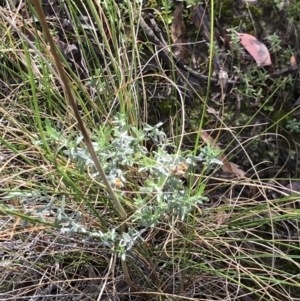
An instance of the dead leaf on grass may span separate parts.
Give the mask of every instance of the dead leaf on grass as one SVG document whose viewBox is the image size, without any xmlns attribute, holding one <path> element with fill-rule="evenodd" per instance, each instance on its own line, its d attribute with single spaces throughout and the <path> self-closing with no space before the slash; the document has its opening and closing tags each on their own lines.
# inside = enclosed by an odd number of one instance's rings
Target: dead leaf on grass
<svg viewBox="0 0 300 301">
<path fill-rule="evenodd" d="M 232 174 L 239 177 L 245 177 L 245 172 L 236 164 L 231 162 L 227 159 L 226 155 L 222 154 L 221 154 L 218 159 L 221 161 L 222 161 L 223 164 L 221 168 L 223 172 L 228 172 L 226 173 Z M 201 135 L 200 135 L 202 139 L 205 143 L 209 143 L 211 145 L 217 150 L 222 151 L 221 147 L 219 145 L 209 134 L 204 131 L 201 131 Z"/>
<path fill-rule="evenodd" d="M 205 131 L 201 131 L 201 134 L 200 135 L 202 139 L 205 143 L 210 143 L 210 145 L 214 146 L 217 150 L 221 150 L 221 149 L 214 139 L 206 132 Z"/>
<path fill-rule="evenodd" d="M 233 174 L 240 177 L 245 177 L 245 173 L 244 171 L 240 169 L 239 165 L 236 164 L 228 161 L 224 155 L 224 162 L 222 159 L 223 164 L 222 169 L 224 172 L 229 172 L 227 173 Z"/>
<path fill-rule="evenodd" d="M 222 213 L 223 214 L 219 214 L 217 217 L 217 228 L 218 228 L 226 222 L 231 215 L 232 214 L 226 213 Z"/>
<path fill-rule="evenodd" d="M 272 64 L 270 55 L 268 50 L 266 46 L 261 42 L 251 35 L 243 33 L 239 34 L 238 35 L 243 46 L 254 59 L 259 66 L 265 66 L 270 65 Z"/>
</svg>

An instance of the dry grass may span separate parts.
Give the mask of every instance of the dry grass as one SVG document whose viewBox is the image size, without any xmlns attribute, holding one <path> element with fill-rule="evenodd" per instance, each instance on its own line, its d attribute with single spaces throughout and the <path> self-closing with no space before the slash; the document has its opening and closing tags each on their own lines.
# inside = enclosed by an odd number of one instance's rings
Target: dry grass
<svg viewBox="0 0 300 301">
<path fill-rule="evenodd" d="M 140 173 L 135 165 L 126 170 L 127 183 L 124 188 L 114 186 L 114 192 L 126 210 L 127 218 L 124 223 L 101 181 L 92 174 L 96 171 L 90 166 L 80 165 L 64 152 L 81 136 L 72 109 L 64 98 L 61 79 L 55 70 L 53 56 L 48 48 L 38 23 L 31 20 L 32 8 L 28 3 L 21 10 L 1 8 L 2 19 L 0 29 L 3 34 L 0 51 L 3 56 L 0 119 L 0 215 L 0 300 L 85 300 L 178 300 L 266 301 L 299 300 L 299 202 L 297 194 L 291 195 L 279 177 L 271 179 L 261 178 L 257 165 L 251 165 L 253 175 L 243 178 L 222 178 L 216 170 L 206 175 L 199 164 L 186 178 L 186 185 L 189 189 L 189 198 L 199 191 L 210 200 L 206 203 L 195 205 L 183 222 L 172 212 L 161 216 L 159 224 L 146 228 L 142 236 L 126 254 L 126 267 L 118 255 L 118 245 L 106 245 L 91 233 L 115 229 L 118 234 L 124 226 L 141 230 L 141 226 L 131 218 L 139 208 L 135 208 L 133 200 L 139 193 L 138 189 L 146 185 L 151 173 Z M 138 127 L 149 117 L 147 99 L 149 92 L 154 97 L 152 86 L 147 86 L 149 78 L 161 78 L 168 82 L 168 91 L 176 81 L 168 78 L 165 72 L 142 75 L 144 48 L 140 50 L 137 44 L 119 38 L 120 32 L 137 37 L 141 6 L 125 7 L 124 11 L 112 1 L 110 12 L 91 3 L 89 8 L 80 8 L 94 22 L 84 26 L 78 22 L 78 11 L 74 3 L 67 1 L 64 13 L 69 12 L 75 31 L 63 27 L 60 19 L 49 14 L 48 21 L 59 37 L 65 36 L 64 44 L 73 45 L 75 35 L 85 37 L 77 46 L 81 55 L 80 64 L 71 52 L 66 52 L 63 62 L 72 92 L 76 97 L 80 114 L 93 139 L 114 141 L 108 129 L 116 112 L 128 112 L 127 122 Z M 196 134 L 184 133 L 185 108 L 179 100 L 175 117 L 170 122 L 170 140 L 178 143 L 174 152 L 178 155 L 187 149 Z M 221 129 L 230 134 L 232 142 L 239 139 L 235 131 L 223 124 Z M 37 40 L 27 41 L 21 29 L 25 27 L 34 36 L 40 36 Z M 241 142 L 237 148 L 243 156 L 252 158 Z M 117 23 L 125 10 L 128 23 Z M 157 149 L 158 144 L 146 145 L 153 155 Z M 76 233 L 75 227 L 88 229 L 87 233 Z M 176 92 L 184 99 L 184 93 L 176 87 Z M 153 50 L 152 58 L 158 55 L 156 49 L 148 47 Z M 84 142 L 79 142 L 78 147 L 86 146 Z M 154 82 L 158 90 L 161 82 Z M 200 145 L 191 145 L 197 150 Z M 196 130 L 201 132 L 201 124 Z M 72 231 L 65 230 L 69 225 Z M 18 26 L 14 26 L 16 17 Z"/>
</svg>

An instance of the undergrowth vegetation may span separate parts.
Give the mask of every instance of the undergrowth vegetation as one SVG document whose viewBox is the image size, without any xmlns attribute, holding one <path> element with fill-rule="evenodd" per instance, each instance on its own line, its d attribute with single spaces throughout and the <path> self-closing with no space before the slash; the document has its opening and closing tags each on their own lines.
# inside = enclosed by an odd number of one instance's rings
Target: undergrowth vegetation
<svg viewBox="0 0 300 301">
<path fill-rule="evenodd" d="M 300 300 L 299 180 L 297 172 L 299 131 L 298 66 L 290 63 L 291 56 L 297 61 L 295 37 L 300 28 L 290 26 L 300 8 L 296 1 L 283 5 L 278 1 L 268 1 L 264 4 L 234 4 L 230 1 L 177 1 L 59 1 L 43 1 L 44 16 L 40 13 L 38 1 L 7 2 L 1 6 L 0 80 L 0 217 L 0 300 L 246 300 Z M 272 56 L 273 66 L 258 67 L 241 46 L 236 34 L 247 30 L 264 40 Z M 266 7 L 272 10 L 274 21 L 280 12 L 289 24 L 287 29 L 280 23 L 267 25 Z M 221 33 L 221 23 L 231 27 Z"/>
</svg>

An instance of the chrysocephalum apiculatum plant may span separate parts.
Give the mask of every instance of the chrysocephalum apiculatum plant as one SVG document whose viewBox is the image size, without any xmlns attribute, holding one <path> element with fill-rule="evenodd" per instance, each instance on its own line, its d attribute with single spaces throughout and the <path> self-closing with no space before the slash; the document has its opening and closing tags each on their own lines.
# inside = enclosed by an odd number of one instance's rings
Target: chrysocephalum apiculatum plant
<svg viewBox="0 0 300 301">
<path fill-rule="evenodd" d="M 126 202 L 131 202 L 130 217 L 128 230 L 120 234 L 117 230 L 117 225 L 111 227 L 109 231 L 92 230 L 80 225 L 80 212 L 71 216 L 66 213 L 65 208 L 66 195 L 61 197 L 58 207 L 54 199 L 46 206 L 39 209 L 40 217 L 43 210 L 49 210 L 56 216 L 55 222 L 61 225 L 61 231 L 65 233 L 82 233 L 89 237 L 99 238 L 104 245 L 113 249 L 125 261 L 126 251 L 132 248 L 135 243 L 149 227 L 155 227 L 168 216 L 184 220 L 193 207 L 207 200 L 203 195 L 203 189 L 191 190 L 184 180 L 186 175 L 193 172 L 197 164 L 207 171 L 214 165 L 223 163 L 216 159 L 218 152 L 208 145 L 202 148 L 196 156 L 190 152 L 178 153 L 174 144 L 169 141 L 161 128 L 162 123 L 155 126 L 145 125 L 143 129 L 139 129 L 127 123 L 124 115 L 118 114 L 114 119 L 112 125 L 106 125 L 104 129 L 95 132 L 92 137 L 94 149 L 99 156 L 107 177 L 116 191 L 119 198 Z M 76 163 L 76 168 L 81 173 L 85 173 L 88 167 L 90 175 L 95 181 L 99 181 L 99 176 L 88 150 L 84 144 L 81 136 L 75 137 L 67 137 L 48 122 L 45 133 L 45 140 L 36 141 L 36 145 L 41 145 L 47 141 L 48 145 L 55 145 L 56 149 L 69 159 Z M 130 193 L 130 200 L 126 199 L 125 187 L 134 187 L 134 192 Z M 149 150 L 143 145 L 150 140 L 156 147 Z M 20 200 L 28 199 L 28 195 L 17 195 Z M 16 197 L 16 194 L 8 194 L 7 198 Z M 133 180 L 139 177 L 139 181 Z"/>
</svg>

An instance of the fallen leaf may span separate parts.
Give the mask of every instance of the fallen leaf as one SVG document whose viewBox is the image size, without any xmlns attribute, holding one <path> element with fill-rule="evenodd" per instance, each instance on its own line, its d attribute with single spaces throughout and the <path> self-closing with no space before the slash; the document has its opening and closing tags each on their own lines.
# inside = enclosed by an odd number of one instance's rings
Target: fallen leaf
<svg viewBox="0 0 300 301">
<path fill-rule="evenodd" d="M 184 7 L 182 3 L 180 4 L 179 4 L 175 10 L 173 15 L 173 19 L 171 27 L 171 36 L 173 43 L 181 43 L 181 39 L 182 39 L 184 35 L 186 30 L 183 17 L 183 13 Z"/>
<path fill-rule="evenodd" d="M 290 64 L 293 70 L 297 69 L 297 63 L 296 59 L 294 55 L 292 55 L 290 59 Z"/>
<path fill-rule="evenodd" d="M 186 29 L 183 16 L 183 12 L 184 8 L 183 3 L 180 3 L 176 8 L 173 15 L 173 20 L 171 26 L 171 37 L 174 45 L 173 49 L 173 53 L 175 57 L 179 60 L 183 60 L 187 53 L 187 48 L 181 43 L 185 43 L 184 35 L 186 31 Z"/>
<path fill-rule="evenodd" d="M 205 131 L 201 131 L 201 134 L 200 135 L 202 139 L 205 143 L 209 143 L 218 150 L 221 150 L 220 146 L 216 143 L 214 139 L 206 132 Z"/>
<path fill-rule="evenodd" d="M 198 30 L 199 34 L 203 37 L 206 43 L 213 43 L 210 41 L 211 31 L 210 20 L 210 16 L 209 9 L 207 5 L 199 4 L 193 7 L 191 18 L 192 23 L 195 25 Z M 213 66 L 215 70 L 220 70 L 220 64 L 219 60 L 218 55 L 214 54 L 212 59 L 213 61 Z M 217 40 L 215 35 L 215 41 L 217 44 Z M 198 1 L 196 2 L 200 2 L 202 1 Z"/>
<path fill-rule="evenodd" d="M 202 3 L 198 5 L 194 6 L 192 14 L 192 21 L 196 27 L 200 30 L 201 28 L 201 33 L 203 36 L 205 40 L 205 41 L 209 43 L 210 39 L 210 25 L 208 12 L 205 8 L 204 10 Z"/>
<path fill-rule="evenodd" d="M 223 214 L 219 214 L 217 217 L 217 228 L 218 228 L 226 222 L 231 215 L 232 214 L 226 213 L 221 213 Z"/>
<path fill-rule="evenodd" d="M 263 43 L 258 40 L 253 36 L 248 34 L 240 33 L 242 34 L 238 34 L 238 35 L 243 46 L 249 53 L 254 59 L 259 66 L 263 66 L 270 65 L 272 64 L 269 52 L 267 48 Z"/>
<path fill-rule="evenodd" d="M 227 172 L 235 175 L 241 177 L 245 177 L 245 172 L 242 170 L 240 168 L 237 164 L 230 162 L 225 158 L 226 162 L 225 164 L 223 160 L 222 162 L 223 162 L 222 170 L 225 172 Z"/>
<path fill-rule="evenodd" d="M 241 177 L 245 177 L 245 172 L 236 164 L 231 162 L 227 159 L 226 155 L 222 154 L 221 154 L 218 159 L 221 161 L 222 161 L 223 164 L 221 168 L 223 172 L 225 172 Z M 202 139 L 205 143 L 209 143 L 211 145 L 217 150 L 221 151 L 222 150 L 218 143 L 207 133 L 205 131 L 201 131 L 201 133 L 200 135 Z"/>
</svg>

